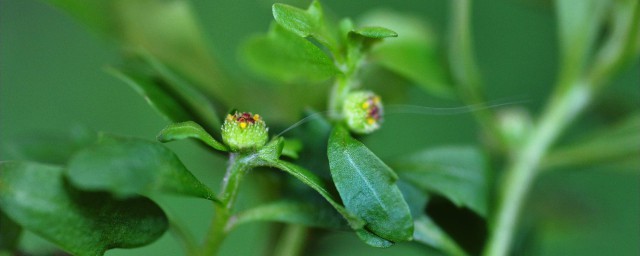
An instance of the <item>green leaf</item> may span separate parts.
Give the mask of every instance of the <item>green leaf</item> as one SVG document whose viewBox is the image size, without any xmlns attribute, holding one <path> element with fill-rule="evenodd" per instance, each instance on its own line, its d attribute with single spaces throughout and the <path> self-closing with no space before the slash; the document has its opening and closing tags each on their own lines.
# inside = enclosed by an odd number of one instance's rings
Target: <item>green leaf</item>
<svg viewBox="0 0 640 256">
<path fill-rule="evenodd" d="M 364 221 L 350 212 L 341 205 L 338 200 L 333 197 L 323 180 L 318 177 L 310 171 L 289 162 L 271 158 L 262 158 L 264 167 L 265 166 L 276 168 L 285 171 L 318 192 L 322 196 L 345 218 L 351 227 L 356 230 L 361 229 L 365 225 Z"/>
<path fill-rule="evenodd" d="M 148 103 L 170 122 L 175 122 L 194 121 L 200 123 L 209 131 L 219 131 L 221 126 L 220 119 L 213 104 L 199 91 L 149 54 L 140 54 L 141 57 L 135 61 L 132 58 L 126 66 L 119 69 L 115 68 L 111 68 L 106 71 L 125 82 L 144 98 Z"/>
<path fill-rule="evenodd" d="M 395 243 L 394 242 L 387 240 L 376 235 L 369 231 L 364 229 L 359 229 L 361 230 L 355 230 L 357 235 L 362 241 L 371 246 L 381 248 L 387 248 L 393 245 Z"/>
<path fill-rule="evenodd" d="M 75 255 L 101 255 L 107 250 L 113 248 L 129 248 L 142 246 L 151 243 L 160 237 L 168 229 L 168 220 L 161 208 L 147 198 L 137 197 L 124 200 L 116 200 L 106 193 L 96 192 L 86 192 L 73 188 L 64 178 L 64 170 L 58 167 L 33 163 L 3 162 L 0 166 L 0 205 L 7 215 L 25 228 L 55 243 L 64 249 Z"/>
<path fill-rule="evenodd" d="M 237 215 L 233 224 L 234 227 L 244 224 L 256 221 L 273 221 L 285 223 L 299 224 L 312 227 L 336 229 L 344 228 L 346 224 L 341 216 L 334 211 L 330 211 L 323 207 L 314 204 L 291 201 L 278 201 L 269 203 L 244 211 Z"/>
<path fill-rule="evenodd" d="M 191 2 L 185 0 L 167 1 L 145 0 L 131 1 L 125 0 L 42 0 L 63 10 L 100 35 L 118 43 L 125 52 L 130 51 L 138 52 L 143 51 L 149 53 L 168 66 L 186 77 L 202 90 L 210 95 L 218 95 L 228 90 L 224 88 L 228 81 L 219 68 L 209 51 L 204 35 L 191 7 Z"/>
<path fill-rule="evenodd" d="M 160 143 L 139 139 L 118 137 L 106 135 L 102 135 L 96 144 L 77 153 L 71 160 L 68 167 L 69 180 L 77 187 L 87 190 L 109 191 L 120 197 L 129 197 L 141 194 L 147 195 L 156 192 L 166 192 L 203 198 L 215 201 L 217 200 L 213 193 L 190 172 L 186 168 L 174 153 Z"/>
<path fill-rule="evenodd" d="M 284 141 L 284 145 L 282 151 L 282 155 L 289 157 L 293 159 L 297 159 L 299 156 L 299 152 L 303 149 L 303 145 L 301 141 L 297 139 L 285 139 Z"/>
<path fill-rule="evenodd" d="M 4 252 L 12 252 L 16 250 L 19 242 L 22 229 L 19 225 L 9 218 L 8 218 L 0 206 L 0 228 L 0 245 L 0 256 Z M 0 188 L 2 186 L 0 182 Z"/>
<path fill-rule="evenodd" d="M 351 33 L 364 37 L 372 39 L 381 39 L 391 37 L 398 37 L 398 34 L 392 30 L 382 27 L 373 26 L 371 27 L 364 27 L 352 30 Z"/>
<path fill-rule="evenodd" d="M 198 124 L 192 121 L 186 121 L 188 122 L 177 123 L 171 124 L 163 129 L 157 136 L 157 140 L 161 142 L 167 142 L 184 139 L 191 138 L 197 139 L 214 149 L 226 152 L 230 150 L 227 147 L 227 146 L 217 141 Z"/>
<path fill-rule="evenodd" d="M 258 151 L 258 154 L 260 158 L 266 161 L 275 161 L 279 159 L 282 154 L 282 153 L 284 146 L 284 138 L 280 137 L 277 137 L 273 139 Z"/>
<path fill-rule="evenodd" d="M 561 147 L 550 152 L 544 160 L 542 165 L 545 168 L 559 169 L 570 166 L 591 166 L 601 164 L 619 164 L 630 159 L 628 168 L 638 170 L 640 167 L 640 161 L 636 161 L 640 153 L 640 117 L 640 113 L 634 113 L 623 121 L 610 127 L 593 132 L 585 136 L 579 141 L 569 145 Z"/>
<path fill-rule="evenodd" d="M 97 138 L 95 131 L 83 126 L 77 126 L 64 132 L 58 133 L 42 133 L 30 134 L 18 137 L 15 141 L 10 141 L 6 146 L 6 159 L 30 161 L 45 163 L 62 165 L 66 164 L 71 156 L 76 152 L 94 143 Z"/>
<path fill-rule="evenodd" d="M 380 237 L 395 242 L 411 240 L 413 230 L 413 223 L 409 208 L 395 182 L 398 176 L 365 146 L 358 141 L 352 138 L 346 128 L 339 126 L 333 130 L 329 140 L 328 155 L 332 177 L 346 208 L 367 222 L 366 229 Z"/>
<path fill-rule="evenodd" d="M 404 180 L 412 184 L 426 192 L 439 194 L 447 198 L 457 205 L 467 207 L 482 216 L 486 216 L 487 212 L 488 189 L 487 180 L 486 160 L 482 153 L 477 149 L 473 147 L 463 146 L 458 147 L 450 146 L 445 147 L 429 149 L 412 154 L 394 161 L 392 165 Z"/>
<path fill-rule="evenodd" d="M 269 33 L 265 36 L 259 36 L 248 40 L 242 49 L 243 57 L 248 66 L 261 75 L 265 77 L 287 83 L 300 82 L 316 82 L 325 80 L 338 73 L 338 72 L 331 58 L 325 54 L 322 50 L 312 43 L 283 28 L 277 24 L 272 24 Z"/>
<path fill-rule="evenodd" d="M 575 79 L 580 76 L 589 60 L 592 49 L 597 39 L 598 33 L 605 17 L 606 11 L 610 2 L 597 0 L 555 0 L 556 14 L 558 18 L 558 23 L 561 69 L 560 80 Z"/>
<path fill-rule="evenodd" d="M 456 256 L 460 256 L 467 255 L 457 244 L 453 239 L 452 239 L 426 215 L 422 215 L 415 220 L 414 240 L 421 243 L 440 249 L 448 255 Z"/>
<path fill-rule="evenodd" d="M 330 50 L 334 55 L 339 53 L 338 46 L 334 31 L 336 25 L 326 21 L 325 19 L 323 9 L 319 1 L 314 0 L 310 5 L 307 10 L 299 9 L 299 8 L 284 4 L 274 4 L 272 10 L 275 21 L 285 29 L 292 32 L 300 37 L 313 37 Z"/>
<path fill-rule="evenodd" d="M 370 54 L 372 60 L 389 70 L 408 79 L 417 84 L 426 91 L 436 96 L 448 98 L 452 97 L 453 93 L 451 82 L 446 74 L 444 62 L 439 54 L 439 50 L 436 40 L 436 36 L 420 18 L 387 11 L 375 11 L 367 14 L 360 19 L 359 23 L 368 26 L 374 26 L 383 25 L 393 31 L 397 32 L 398 38 L 391 38 L 378 43 L 371 49 Z"/>
</svg>

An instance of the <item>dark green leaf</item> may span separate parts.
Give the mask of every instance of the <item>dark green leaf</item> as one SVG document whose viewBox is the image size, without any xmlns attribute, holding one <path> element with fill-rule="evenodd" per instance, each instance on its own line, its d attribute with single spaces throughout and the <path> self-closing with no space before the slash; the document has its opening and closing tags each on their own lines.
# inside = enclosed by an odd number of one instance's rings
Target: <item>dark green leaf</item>
<svg viewBox="0 0 640 256">
<path fill-rule="evenodd" d="M 487 200 L 488 194 L 486 161 L 482 153 L 474 147 L 442 147 L 440 148 L 428 149 L 402 158 L 392 164 L 395 170 L 397 170 L 402 179 L 422 189 L 426 192 L 430 192 L 442 195 L 450 200 L 458 206 L 464 206 L 469 208 L 482 216 L 486 216 L 487 210 Z"/>
<path fill-rule="evenodd" d="M 449 236 L 428 217 L 425 214 L 415 219 L 414 241 L 421 243 L 437 248 L 441 250 L 449 255 L 456 256 L 460 256 L 467 255 Z"/>
<path fill-rule="evenodd" d="M 11 252 L 16 250 L 22 230 L 20 226 L 12 220 L 3 212 L 2 207 L 0 207 L 0 255 L 4 255 L 2 253 L 6 251 Z M 0 182 L 0 189 L 2 188 L 2 184 Z"/>
<path fill-rule="evenodd" d="M 363 219 L 367 222 L 366 229 L 380 237 L 395 242 L 411 240 L 413 230 L 413 223 L 409 208 L 395 182 L 397 177 L 393 171 L 360 142 L 352 138 L 346 128 L 339 126 L 333 130 L 329 140 L 328 153 L 331 173 L 339 193 L 347 209 Z"/>
<path fill-rule="evenodd" d="M 434 95 L 444 97 L 452 97 L 452 92 L 451 83 L 446 74 L 444 67 L 444 62 L 438 54 L 439 49 L 436 43 L 435 36 L 426 25 L 419 18 L 386 11 L 376 11 L 368 14 L 364 16 L 360 23 L 364 25 L 371 26 L 383 25 L 398 33 L 398 38 L 391 38 L 379 43 L 371 49 L 370 55 L 373 60 L 388 69 L 418 84 L 421 88 Z"/>
<path fill-rule="evenodd" d="M 157 140 L 161 142 L 167 142 L 184 139 L 191 138 L 198 139 L 212 148 L 222 151 L 229 151 L 229 149 L 223 144 L 217 141 L 198 124 L 192 121 L 187 121 L 187 122 L 171 124 L 162 130 L 157 136 Z"/>
<path fill-rule="evenodd" d="M 6 213 L 10 217 L 22 226 L 55 243 L 72 254 L 81 255 L 101 255 L 107 250 L 113 248 L 129 248 L 142 246 L 150 243 L 159 238 L 168 229 L 168 221 L 162 210 L 154 203 L 148 199 L 141 197 L 137 197 L 124 200 L 116 200 L 107 193 L 95 192 L 83 192 L 72 187 L 64 178 L 64 169 L 57 167 L 32 163 L 4 162 L 0 164 L 0 205 Z"/>
<path fill-rule="evenodd" d="M 261 75 L 269 78 L 288 83 L 295 82 L 315 82 L 324 80 L 338 73 L 332 60 L 318 47 L 304 38 L 299 37 L 293 33 L 284 29 L 279 24 L 273 24 L 267 36 L 259 36 L 251 39 L 243 46 L 243 55 L 245 60 L 250 67 Z"/>
<path fill-rule="evenodd" d="M 311 172 L 299 166 L 281 160 L 269 158 L 264 158 L 265 163 L 263 164 L 266 166 L 277 168 L 288 173 L 318 192 L 322 196 L 344 217 L 352 228 L 357 230 L 362 228 L 365 224 L 363 220 L 348 211 L 333 197 L 326 186 L 327 186 L 321 179 Z"/>
<path fill-rule="evenodd" d="M 356 231 L 357 236 L 358 236 L 362 241 L 371 246 L 381 248 L 387 248 L 393 245 L 395 243 L 393 242 L 380 237 L 365 229 L 361 229 Z"/>
<path fill-rule="evenodd" d="M 139 194 L 151 194 L 155 192 L 166 192 L 198 197 L 213 200 L 217 200 L 211 191 L 188 171 L 174 153 L 160 143 L 138 139 L 101 135 L 98 142 L 94 145 L 77 153 L 70 161 L 68 169 L 69 179 L 74 185 L 87 190 L 105 190 L 113 193 L 118 196 L 123 197 L 135 196 Z"/>
<path fill-rule="evenodd" d="M 334 229 L 344 228 L 346 224 L 343 222 L 343 218 L 334 211 L 314 204 L 291 201 L 278 201 L 255 207 L 238 214 L 233 225 L 236 226 L 247 223 L 257 221 L 273 221 L 286 223 L 299 224 L 307 226 Z"/>
<path fill-rule="evenodd" d="M 83 126 L 78 126 L 62 133 L 37 133 L 19 137 L 16 141 L 11 141 L 6 145 L 7 159 L 31 161 L 44 163 L 65 165 L 74 153 L 85 147 L 94 143 L 97 137 L 95 131 Z"/>
</svg>

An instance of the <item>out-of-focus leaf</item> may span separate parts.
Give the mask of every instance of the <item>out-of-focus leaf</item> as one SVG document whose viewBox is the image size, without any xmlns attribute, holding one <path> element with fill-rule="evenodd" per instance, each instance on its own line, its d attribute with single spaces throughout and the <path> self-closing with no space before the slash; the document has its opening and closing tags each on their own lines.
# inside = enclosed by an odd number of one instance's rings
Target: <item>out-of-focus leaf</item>
<svg viewBox="0 0 640 256">
<path fill-rule="evenodd" d="M 357 235 L 362 241 L 371 246 L 381 248 L 387 248 L 393 245 L 395 243 L 394 242 L 380 237 L 372 232 L 365 229 L 360 229 L 355 231 Z"/>
<path fill-rule="evenodd" d="M 318 192 L 322 196 L 344 217 L 352 228 L 357 230 L 362 228 L 365 224 L 363 220 L 354 215 L 342 206 L 337 199 L 335 199 L 326 186 L 327 186 L 323 181 L 310 171 L 291 163 L 277 159 L 263 158 L 264 162 L 262 165 L 275 168 L 285 171 Z"/>
<path fill-rule="evenodd" d="M 347 129 L 338 125 L 331 134 L 328 146 L 328 156 L 332 177 L 346 208 L 367 222 L 366 229 L 386 240 L 397 242 L 410 240 L 413 232 L 413 223 L 409 208 L 395 182 L 398 176 L 365 146 L 360 142 L 352 138 Z"/>
<path fill-rule="evenodd" d="M 299 152 L 303 149 L 303 145 L 301 141 L 296 139 L 285 139 L 283 148 L 282 153 L 282 155 L 289 157 L 293 159 L 297 159 L 299 156 Z"/>
<path fill-rule="evenodd" d="M 369 38 L 374 39 L 381 39 L 391 37 L 396 37 L 399 35 L 395 32 L 387 28 L 375 26 L 371 26 L 373 27 L 364 27 L 352 30 L 351 32 L 360 36 Z"/>
<path fill-rule="evenodd" d="M 244 211 L 237 215 L 233 224 L 235 226 L 256 221 L 273 221 L 286 223 L 299 224 L 307 226 L 324 228 L 337 229 L 347 227 L 343 218 L 330 208 L 324 208 L 314 204 L 291 201 L 276 201 Z"/>
<path fill-rule="evenodd" d="M 594 85 L 600 85 L 607 84 L 606 80 L 608 80 L 627 65 L 635 61 L 640 53 L 640 2 L 633 0 L 620 0 L 616 1 L 596 1 L 596 4 L 588 3 L 597 6 L 593 8 L 606 9 L 600 5 L 611 4 L 610 13 L 605 17 L 610 19 L 606 24 L 606 41 L 603 42 L 594 60 L 588 61 L 589 63 L 593 63 L 590 72 L 590 79 L 594 81 Z M 595 12 L 602 11 L 597 9 Z M 582 28 L 586 30 L 589 28 Z"/>
<path fill-rule="evenodd" d="M 582 140 L 573 144 L 559 148 L 550 152 L 543 162 L 543 167 L 556 169 L 561 167 L 574 166 L 590 166 L 598 164 L 615 164 L 626 163 L 632 169 L 636 170 L 640 169 L 640 142 L 640 113 L 635 113 L 622 122 L 608 129 L 604 129 L 593 133 Z"/>
<path fill-rule="evenodd" d="M 422 189 L 426 192 L 436 193 L 447 198 L 457 205 L 467 207 L 482 216 L 486 216 L 488 193 L 486 161 L 482 153 L 474 147 L 450 147 L 452 146 L 424 150 L 410 155 L 393 162 L 392 166 L 400 175 L 402 179 Z"/>
<path fill-rule="evenodd" d="M 449 255 L 456 256 L 460 256 L 467 255 L 453 240 L 439 227 L 428 217 L 425 214 L 415 219 L 414 240 L 420 243 L 428 245 L 441 250 Z"/>
<path fill-rule="evenodd" d="M 0 208 L 0 256 L 4 252 L 11 252 L 16 250 L 19 240 L 22 229 L 19 225 L 9 218 L 3 211 L 1 207 Z M 0 188 L 2 186 L 0 183 Z"/>
<path fill-rule="evenodd" d="M 220 94 L 227 91 L 224 86 L 229 81 L 219 69 L 208 49 L 202 31 L 196 20 L 189 1 L 183 0 L 164 1 L 148 0 L 138 0 L 134 1 L 122 0 L 41 0 L 64 10 L 96 32 L 119 43 L 124 50 L 137 52 L 141 51 L 149 53 L 163 63 L 186 77 L 202 90 L 206 92 L 211 96 Z"/>
<path fill-rule="evenodd" d="M 69 180 L 76 186 L 82 189 L 96 191 L 108 191 L 119 197 L 130 197 L 142 194 L 147 195 L 156 192 L 166 192 L 204 198 L 210 200 L 217 200 L 213 193 L 190 172 L 186 168 L 173 152 L 160 143 L 139 139 L 118 137 L 106 135 L 102 135 L 96 144 L 77 153 L 71 160 L 68 167 Z"/>
<path fill-rule="evenodd" d="M 162 210 L 154 203 L 148 199 L 141 197 L 137 197 L 124 200 L 116 200 L 107 193 L 95 192 L 83 192 L 71 186 L 64 178 L 64 169 L 57 167 L 32 163 L 10 162 L 2 162 L 0 166 L 0 205 L 6 214 L 26 229 L 30 230 L 51 241 L 73 254 L 80 255 L 101 255 L 107 250 L 113 248 L 129 248 L 142 246 L 151 243 L 160 237 L 168 229 L 168 221 Z"/>
<path fill-rule="evenodd" d="M 275 21 L 287 30 L 292 32 L 300 37 L 313 37 L 330 49 L 335 52 L 337 48 L 336 41 L 330 31 L 332 30 L 328 22 L 324 18 L 323 9 L 319 1 L 314 0 L 306 10 L 280 3 L 274 4 L 272 10 Z"/>
<path fill-rule="evenodd" d="M 245 60 L 250 67 L 261 75 L 269 78 L 288 83 L 297 82 L 316 82 L 324 80 L 338 73 L 331 58 L 325 54 L 322 50 L 308 40 L 304 39 L 274 23 L 271 27 L 269 33 L 265 36 L 258 36 L 251 39 L 243 46 L 243 55 Z"/>
<path fill-rule="evenodd" d="M 83 126 L 77 126 L 64 133 L 47 133 L 29 134 L 28 136 L 20 137 L 14 141 L 11 141 L 6 145 L 7 159 L 28 161 L 64 165 L 74 153 L 85 147 L 94 143 L 97 137 L 95 131 Z"/>
<path fill-rule="evenodd" d="M 408 205 L 412 216 L 415 218 L 424 215 L 429 199 L 429 194 L 411 184 L 410 184 L 405 181 L 400 179 L 397 182 L 398 187 L 402 193 L 404 198 Z"/>
<path fill-rule="evenodd" d="M 374 11 L 363 16 L 359 23 L 366 26 L 384 26 L 397 33 L 398 38 L 391 38 L 379 43 L 371 49 L 371 57 L 375 62 L 392 71 L 416 83 L 422 88 L 435 96 L 448 97 L 452 96 L 451 82 L 447 76 L 444 67 L 444 62 L 438 54 L 438 48 L 434 34 L 430 30 L 423 21 L 418 18 L 388 11 Z"/>
<path fill-rule="evenodd" d="M 217 141 L 198 124 L 192 121 L 186 121 L 188 122 L 177 123 L 171 124 L 163 129 L 157 136 L 157 140 L 161 142 L 167 142 L 184 139 L 191 138 L 197 139 L 211 147 L 217 150 L 224 151 L 229 151 L 227 146 Z"/>
<path fill-rule="evenodd" d="M 112 68 L 107 71 L 127 83 L 137 92 L 144 97 L 146 101 L 170 122 L 174 122 L 195 121 L 202 124 L 209 131 L 219 131 L 221 126 L 220 119 L 213 104 L 200 92 L 160 62 L 148 54 L 141 54 L 141 60 L 137 60 L 131 59 L 129 64 L 120 69 Z"/>
<path fill-rule="evenodd" d="M 558 22 L 561 68 L 561 79 L 574 79 L 582 73 L 589 57 L 598 35 L 598 32 L 605 17 L 605 12 L 610 1 L 590 0 L 556 0 L 555 3 Z"/>
</svg>

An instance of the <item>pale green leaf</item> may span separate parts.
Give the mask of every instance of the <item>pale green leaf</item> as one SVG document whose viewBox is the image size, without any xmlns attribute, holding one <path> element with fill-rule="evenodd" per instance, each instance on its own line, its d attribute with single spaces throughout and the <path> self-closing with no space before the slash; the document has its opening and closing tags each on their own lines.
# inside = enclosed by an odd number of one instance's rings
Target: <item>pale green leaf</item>
<svg viewBox="0 0 640 256">
<path fill-rule="evenodd" d="M 255 71 L 261 75 L 279 81 L 288 83 L 299 82 L 316 82 L 325 80 L 338 73 L 338 72 L 331 58 L 317 46 L 305 39 L 298 36 L 291 32 L 284 29 L 279 24 L 273 24 L 269 32 L 266 36 L 258 36 L 251 39 L 243 46 L 243 56 L 246 63 Z"/>
<path fill-rule="evenodd" d="M 168 142 L 176 140 L 180 140 L 184 139 L 191 138 L 199 140 L 214 149 L 222 151 L 229 151 L 227 146 L 217 141 L 198 124 L 192 121 L 186 121 L 188 122 L 177 123 L 171 124 L 163 129 L 157 136 L 157 140 L 161 142 Z"/>
</svg>

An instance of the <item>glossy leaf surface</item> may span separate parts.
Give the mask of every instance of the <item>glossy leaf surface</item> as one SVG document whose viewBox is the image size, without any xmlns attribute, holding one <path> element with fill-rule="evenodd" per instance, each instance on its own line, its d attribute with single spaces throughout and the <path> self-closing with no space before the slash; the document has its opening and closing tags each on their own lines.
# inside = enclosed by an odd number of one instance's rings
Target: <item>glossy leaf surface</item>
<svg viewBox="0 0 640 256">
<path fill-rule="evenodd" d="M 383 238 L 395 242 L 411 240 L 413 230 L 413 223 L 409 208 L 396 184 L 397 175 L 365 146 L 358 141 L 352 138 L 346 128 L 339 126 L 333 130 L 329 140 L 328 154 L 331 172 L 334 182 L 347 209 L 363 219 L 367 222 L 366 229 Z"/>
</svg>

